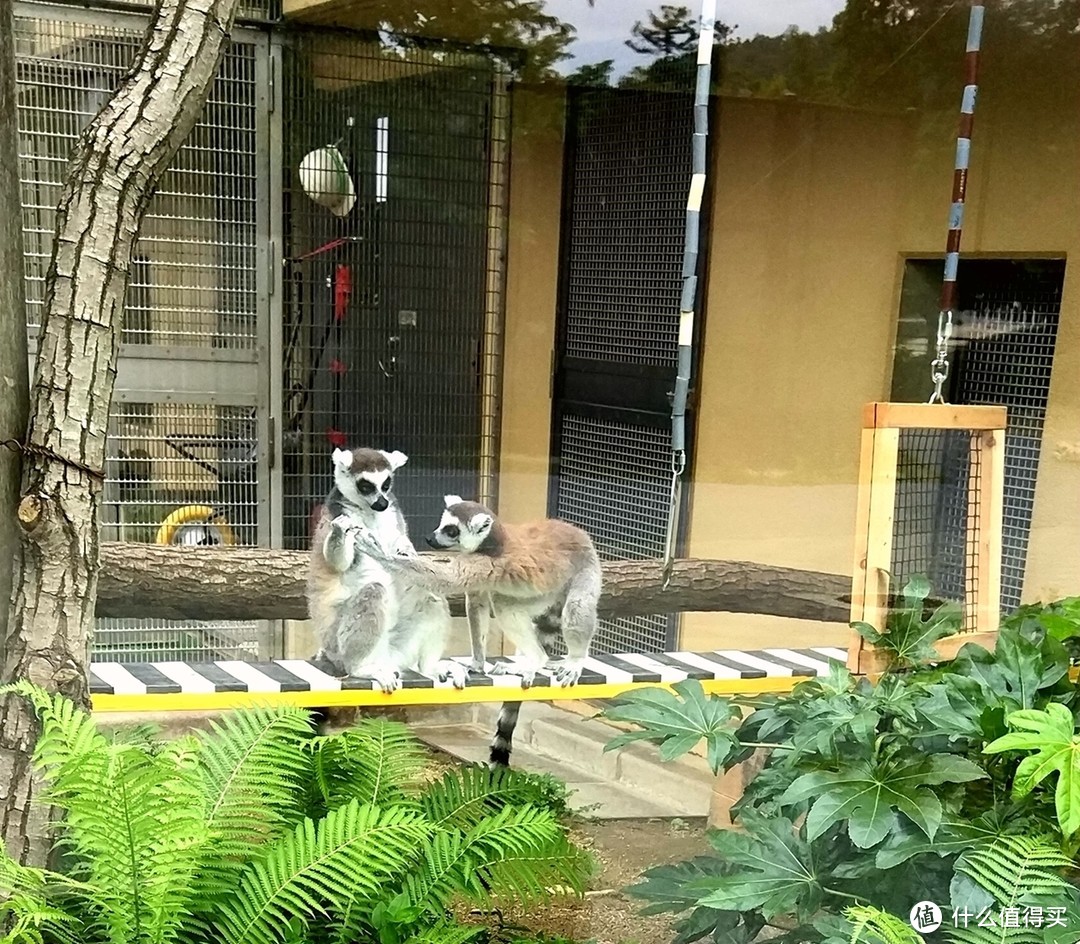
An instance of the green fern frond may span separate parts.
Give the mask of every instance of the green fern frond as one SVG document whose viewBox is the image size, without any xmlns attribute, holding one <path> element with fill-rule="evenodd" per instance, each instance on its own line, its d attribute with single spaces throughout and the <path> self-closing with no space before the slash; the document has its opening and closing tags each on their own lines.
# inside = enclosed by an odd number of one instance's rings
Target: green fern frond
<svg viewBox="0 0 1080 944">
<path fill-rule="evenodd" d="M 547 809 L 505 807 L 464 833 L 452 827 L 439 830 L 421 848 L 415 866 L 404 875 L 403 890 L 397 894 L 398 885 L 383 892 L 382 901 L 350 912 L 339 941 L 353 941 L 363 937 L 363 925 L 358 918 L 368 916 L 377 931 L 389 924 L 401 936 L 424 923 L 441 919 L 454 898 L 460 896 L 483 902 L 505 893 L 524 903 L 546 899 L 569 888 L 581 892 L 589 872 L 587 858 L 568 843 L 555 815 Z"/>
<path fill-rule="evenodd" d="M 7 934 L 0 936 L 0 944 L 21 944 L 25 942 L 43 943 L 47 932 L 49 942 L 60 944 L 83 944 L 91 940 L 77 915 L 85 911 L 86 900 L 91 899 L 95 890 L 92 886 L 77 882 L 62 874 L 23 865 L 0 851 L 0 926 L 8 929 Z M 64 904 L 71 906 L 66 911 Z"/>
<path fill-rule="evenodd" d="M 110 940 L 167 942 L 175 937 L 192 894 L 192 882 L 208 838 L 206 829 L 196 739 L 188 737 L 169 744 L 153 755 L 135 745 L 106 743 L 104 749 L 88 751 L 77 770 L 69 770 L 50 785 L 50 801 L 65 812 L 65 834 L 59 845 L 70 848 L 75 858 L 74 874 L 95 887 L 94 902 L 100 909 L 100 921 Z"/>
<path fill-rule="evenodd" d="M 403 800 L 416 781 L 425 763 L 425 753 L 419 741 L 404 724 L 381 718 L 363 719 L 351 728 L 338 734 L 313 738 L 310 743 L 312 775 L 317 794 L 315 798 L 319 813 L 330 810 L 352 800 L 379 805 Z"/>
<path fill-rule="evenodd" d="M 258 845 L 280 837 L 303 818 L 302 800 L 309 775 L 309 761 L 302 747 L 314 736 L 307 710 L 284 705 L 274 708 L 256 707 L 230 713 L 212 724 L 209 731 L 201 733 L 201 763 L 210 844 L 203 869 L 196 882 L 198 899 L 211 907 L 215 895 L 234 889 L 238 873 L 251 858 Z"/>
<path fill-rule="evenodd" d="M 72 915 L 47 903 L 44 899 L 26 892 L 17 892 L 0 900 L 0 926 L 8 931 L 0 937 L 0 944 L 57 944 L 87 944 L 87 939 L 79 921 Z"/>
<path fill-rule="evenodd" d="M 429 836 L 432 828 L 415 812 L 397 809 L 384 810 L 352 801 L 315 822 L 306 818 L 289 834 L 270 845 L 264 858 L 251 862 L 242 873 L 236 893 L 218 906 L 217 936 L 226 944 L 270 944 L 279 939 L 279 930 L 295 917 L 306 919 L 317 912 L 340 914 L 358 895 L 373 901 L 386 884 L 399 879 L 414 859 L 416 850 Z"/>
<path fill-rule="evenodd" d="M 857 905 L 844 910 L 845 917 L 852 923 L 853 928 L 849 944 L 923 944 L 923 940 L 908 923 L 890 913 L 872 906 Z"/>
<path fill-rule="evenodd" d="M 62 779 L 71 773 L 71 767 L 80 767 L 84 758 L 89 754 L 107 749 L 108 741 L 98 730 L 91 716 L 77 707 L 73 701 L 58 693 L 52 695 L 33 683 L 24 680 L 0 688 L 0 694 L 15 694 L 27 699 L 33 707 L 41 725 L 41 732 L 35 747 L 33 761 L 49 780 Z"/>
<path fill-rule="evenodd" d="M 508 805 L 545 807 L 551 803 L 551 786 L 546 780 L 513 768 L 502 767 L 489 769 L 485 764 L 451 769 L 438 780 L 428 786 L 420 798 L 421 807 L 428 818 L 434 823 L 445 826 L 453 825 L 466 830 Z"/>
<path fill-rule="evenodd" d="M 62 695 L 51 695 L 30 683 L 18 683 L 8 689 L 29 699 L 41 720 L 41 734 L 35 748 L 35 763 L 44 770 L 47 783 L 40 798 L 65 813 L 64 834 L 57 846 L 74 852 L 73 875 L 95 887 L 94 901 L 103 933 L 112 941 L 165 943 L 174 937 L 191 894 L 192 880 L 206 839 L 196 739 L 184 737 L 170 744 L 151 748 L 139 743 L 113 742 L 99 732 L 93 719 Z"/>
<path fill-rule="evenodd" d="M 471 926 L 445 922 L 426 929 L 408 938 L 403 944 L 465 944 L 487 934 L 488 929 L 482 926 Z"/>
<path fill-rule="evenodd" d="M 580 895 L 591 872 L 592 861 L 582 851 L 571 844 L 552 813 L 531 807 L 506 807 L 499 813 L 486 819 L 471 830 L 468 837 L 471 860 L 462 876 L 462 891 L 482 900 L 499 895 L 510 895 L 525 903 L 551 898 L 553 888 L 570 888 Z"/>
<path fill-rule="evenodd" d="M 965 853 L 957 861 L 955 867 L 956 872 L 966 875 L 992 895 L 1002 907 L 1015 907 L 1021 899 L 1033 896 L 1061 896 L 1067 889 L 1067 883 L 1059 871 L 1072 865 L 1071 859 L 1063 854 L 1057 846 L 1040 837 L 1014 836 L 1002 836 L 990 843 Z"/>
</svg>

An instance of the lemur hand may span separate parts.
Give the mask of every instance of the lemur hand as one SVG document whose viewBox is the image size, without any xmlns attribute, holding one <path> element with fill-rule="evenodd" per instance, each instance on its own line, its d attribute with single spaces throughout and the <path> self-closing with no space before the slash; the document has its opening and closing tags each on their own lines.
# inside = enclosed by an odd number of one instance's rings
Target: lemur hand
<svg viewBox="0 0 1080 944">
<path fill-rule="evenodd" d="M 412 544 L 407 537 L 401 536 L 395 543 L 392 549 L 393 556 L 400 558 L 411 558 L 417 556 L 417 552 Z"/>
<path fill-rule="evenodd" d="M 354 523 L 352 536 L 358 549 L 376 559 L 385 560 L 390 557 L 374 532 L 363 526 Z"/>
</svg>

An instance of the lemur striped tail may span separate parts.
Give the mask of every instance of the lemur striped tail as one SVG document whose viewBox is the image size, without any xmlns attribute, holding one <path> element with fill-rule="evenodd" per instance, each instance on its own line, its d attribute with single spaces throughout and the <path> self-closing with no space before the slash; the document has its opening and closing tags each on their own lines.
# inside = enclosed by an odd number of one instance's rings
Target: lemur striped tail
<svg viewBox="0 0 1080 944">
<path fill-rule="evenodd" d="M 495 767 L 499 766 L 508 767 L 512 748 L 512 737 L 517 724 L 521 702 L 504 702 L 501 707 L 496 726 L 496 730 L 490 747 L 490 766 Z"/>
</svg>

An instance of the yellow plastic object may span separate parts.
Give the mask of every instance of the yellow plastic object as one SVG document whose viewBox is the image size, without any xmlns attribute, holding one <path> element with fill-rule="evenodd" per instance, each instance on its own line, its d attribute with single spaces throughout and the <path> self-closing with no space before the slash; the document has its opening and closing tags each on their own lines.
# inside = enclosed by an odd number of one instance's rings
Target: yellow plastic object
<svg viewBox="0 0 1080 944">
<path fill-rule="evenodd" d="M 187 505 L 174 510 L 161 524 L 155 537 L 155 543 L 159 545 L 172 545 L 179 530 L 185 525 L 197 523 L 203 524 L 216 529 L 223 545 L 236 545 L 235 537 L 224 515 L 210 506 L 202 505 Z"/>
</svg>

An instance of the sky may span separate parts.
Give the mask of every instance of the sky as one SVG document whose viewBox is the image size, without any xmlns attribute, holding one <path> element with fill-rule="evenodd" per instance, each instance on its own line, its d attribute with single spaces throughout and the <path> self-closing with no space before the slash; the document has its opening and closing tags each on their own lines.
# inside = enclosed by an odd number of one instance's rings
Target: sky
<svg viewBox="0 0 1080 944">
<path fill-rule="evenodd" d="M 596 0 L 591 8 L 586 0 L 546 0 L 545 11 L 577 26 L 577 38 L 570 50 L 575 57 L 560 64 L 560 71 L 571 71 L 583 64 L 609 59 L 614 59 L 616 77 L 645 59 L 626 47 L 625 42 L 635 21 L 645 21 L 648 10 L 658 10 L 663 0 Z M 757 34 L 776 35 L 793 25 L 812 32 L 828 24 L 844 5 L 844 0 L 717 0 L 717 20 L 737 27 L 736 37 L 749 38 Z M 700 0 L 667 0 L 670 4 L 688 6 L 693 11 L 700 10 Z"/>
</svg>

